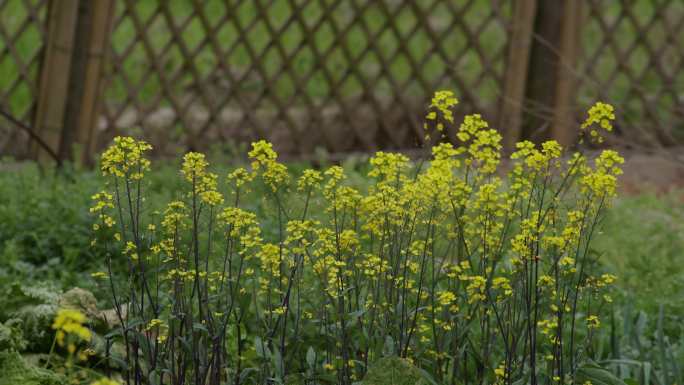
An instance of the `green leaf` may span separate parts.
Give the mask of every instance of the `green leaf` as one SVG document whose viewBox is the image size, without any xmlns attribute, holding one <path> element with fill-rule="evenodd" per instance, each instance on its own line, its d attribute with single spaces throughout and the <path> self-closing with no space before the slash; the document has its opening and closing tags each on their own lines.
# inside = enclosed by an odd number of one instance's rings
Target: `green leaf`
<svg viewBox="0 0 684 385">
<path fill-rule="evenodd" d="M 315 366 L 316 360 L 316 354 L 314 349 L 310 346 L 307 351 L 306 358 L 306 362 L 312 370 Z"/>
<path fill-rule="evenodd" d="M 283 362 L 280 350 L 276 349 L 274 349 L 274 351 L 272 355 L 271 354 L 271 359 L 272 363 L 276 369 L 276 378 L 279 379 L 283 379 L 284 375 L 284 365 L 283 367 L 284 362 Z"/>
<path fill-rule="evenodd" d="M 262 339 L 256 335 L 255 340 L 255 349 L 258 357 L 264 359 L 270 359 L 271 355 L 271 353 L 266 343 L 264 343 Z"/>
<path fill-rule="evenodd" d="M 193 330 L 197 331 L 201 331 L 207 333 L 208 333 L 208 330 L 206 326 L 200 323 L 193 323 Z"/>
<path fill-rule="evenodd" d="M 383 348 L 383 356 L 388 357 L 396 355 L 395 345 L 394 341 L 390 335 L 386 336 L 385 341 Z"/>
<path fill-rule="evenodd" d="M 575 377 L 575 384 L 583 384 L 587 381 L 589 381 L 594 385 L 626 385 L 626 383 L 604 368 L 595 363 L 590 361 L 583 364 L 578 368 Z"/>
</svg>

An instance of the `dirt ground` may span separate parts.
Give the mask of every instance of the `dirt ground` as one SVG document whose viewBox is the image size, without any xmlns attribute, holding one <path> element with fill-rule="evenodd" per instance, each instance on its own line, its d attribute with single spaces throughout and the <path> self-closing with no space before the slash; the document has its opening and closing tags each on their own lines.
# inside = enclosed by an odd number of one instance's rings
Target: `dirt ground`
<svg viewBox="0 0 684 385">
<path fill-rule="evenodd" d="M 684 147 L 679 148 L 665 149 L 650 152 L 623 150 L 621 152 L 625 159 L 625 163 L 623 166 L 624 173 L 621 177 L 620 182 L 620 189 L 622 194 L 633 195 L 649 192 L 660 194 L 664 194 L 673 191 L 677 191 L 681 192 L 682 201 L 684 204 Z"/>
</svg>

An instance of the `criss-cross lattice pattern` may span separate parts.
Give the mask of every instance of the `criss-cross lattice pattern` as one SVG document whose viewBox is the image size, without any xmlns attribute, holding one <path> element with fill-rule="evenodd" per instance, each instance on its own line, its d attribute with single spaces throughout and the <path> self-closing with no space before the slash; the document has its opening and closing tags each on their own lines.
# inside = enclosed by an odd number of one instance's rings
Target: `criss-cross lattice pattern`
<svg viewBox="0 0 684 385">
<path fill-rule="evenodd" d="M 26 123 L 31 123 L 36 104 L 40 62 L 45 34 L 46 0 L 0 0 L 0 75 L 0 108 L 11 114 Z M 3 122 L 0 126 L 0 154 L 21 156 L 26 155 L 20 151 L 26 150 L 27 135 L 15 127 L 11 127 L 8 122 Z"/>
<path fill-rule="evenodd" d="M 435 89 L 448 88 L 458 90 L 463 111 L 482 111 L 489 118 L 494 118 L 501 89 L 511 8 L 510 2 L 430 0 L 425 1 L 369 0 L 195 1 L 179 2 L 122 0 L 118 2 L 112 33 L 113 48 L 106 82 L 104 115 L 100 123 L 103 142 L 120 133 L 137 133 L 153 142 L 160 151 L 171 153 L 185 148 L 204 149 L 216 143 L 241 143 L 258 137 L 274 141 L 281 152 L 306 153 L 320 146 L 334 152 L 415 146 L 422 136 L 422 119 L 426 100 Z"/>
<path fill-rule="evenodd" d="M 586 105 L 598 99 L 602 99 L 615 105 L 619 123 L 617 128 L 620 140 L 647 145 L 671 145 L 684 140 L 684 30 L 684 2 L 677 0 L 624 0 L 608 2 L 597 0 L 586 0 L 587 17 L 583 33 L 583 56 L 580 69 L 579 105 Z"/>
</svg>

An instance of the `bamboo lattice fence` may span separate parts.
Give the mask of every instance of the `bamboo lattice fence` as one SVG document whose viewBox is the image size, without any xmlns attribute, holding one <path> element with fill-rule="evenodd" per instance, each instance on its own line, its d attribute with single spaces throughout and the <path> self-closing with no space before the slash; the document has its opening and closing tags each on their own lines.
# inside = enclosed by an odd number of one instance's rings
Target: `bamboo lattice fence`
<svg viewBox="0 0 684 385">
<path fill-rule="evenodd" d="M 7 1 L 0 1 L 0 106 L 18 119 L 26 123 L 31 123 L 37 103 L 40 61 L 42 57 L 46 31 L 46 20 L 47 0 L 21 2 Z M 6 122 L 1 122 L 0 127 L 0 154 L 14 154 L 23 155 L 28 149 L 27 135 Z"/>
<path fill-rule="evenodd" d="M 117 134 L 134 134 L 148 139 L 163 154 L 243 144 L 257 138 L 268 138 L 285 154 L 307 154 L 322 146 L 331 152 L 370 151 L 382 148 L 409 148 L 421 143 L 422 119 L 428 98 L 435 89 L 453 89 L 461 99 L 457 115 L 479 112 L 504 134 L 508 145 L 522 137 L 540 140 L 553 137 L 564 143 L 572 143 L 582 111 L 597 99 L 615 103 L 619 120 L 616 142 L 655 146 L 681 144 L 684 133 L 684 3 L 677 0 L 592 0 L 553 2 L 534 0 L 232 0 L 144 1 L 122 0 L 0 0 L 0 105 L 34 129 L 59 156 L 67 158 L 78 148 L 85 160 Z M 4 121 L 0 126 L 0 153 L 41 158 L 41 150 L 29 144 L 24 132 Z"/>
</svg>

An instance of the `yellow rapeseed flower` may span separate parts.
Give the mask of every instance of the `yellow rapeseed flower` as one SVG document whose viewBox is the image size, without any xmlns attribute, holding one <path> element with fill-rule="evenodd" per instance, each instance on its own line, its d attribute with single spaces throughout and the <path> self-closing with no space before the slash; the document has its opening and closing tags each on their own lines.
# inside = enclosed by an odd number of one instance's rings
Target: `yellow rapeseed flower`
<svg viewBox="0 0 684 385">
<path fill-rule="evenodd" d="M 60 309 L 55 318 L 52 325 L 52 329 L 56 330 L 56 335 L 57 343 L 61 346 L 65 346 L 65 338 L 72 336 L 76 337 L 78 340 L 87 342 L 91 340 L 92 334 L 90 330 L 87 327 L 83 326 L 87 319 L 82 313 L 77 310 L 69 309 Z"/>
</svg>

